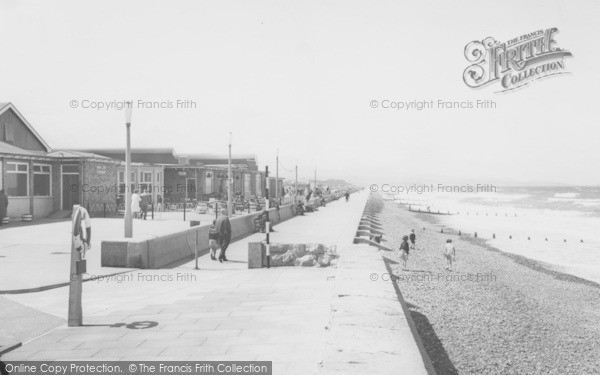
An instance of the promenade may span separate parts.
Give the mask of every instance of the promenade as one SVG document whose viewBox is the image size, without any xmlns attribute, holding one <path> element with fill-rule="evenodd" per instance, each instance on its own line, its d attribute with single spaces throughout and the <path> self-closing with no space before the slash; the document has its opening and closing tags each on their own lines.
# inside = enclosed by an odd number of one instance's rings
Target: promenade
<svg viewBox="0 0 600 375">
<path fill-rule="evenodd" d="M 348 203 L 342 199 L 331 203 L 316 212 L 293 218 L 276 226 L 270 241 L 337 244 L 341 254 L 340 262 L 344 265 L 345 247 L 354 247 L 353 255 L 345 260 L 351 268 L 303 268 L 289 267 L 247 269 L 247 243 L 264 240 L 265 234 L 257 233 L 232 243 L 227 253 L 230 261 L 221 264 L 205 255 L 199 259 L 199 270 L 194 269 L 194 261 L 170 269 L 150 270 L 131 270 L 122 274 L 83 283 L 83 327 L 68 327 L 64 324 L 4 355 L 2 360 L 257 360 L 274 361 L 273 374 L 340 373 L 352 362 L 348 355 L 354 351 L 362 352 L 361 371 L 378 368 L 380 373 L 392 373 L 391 365 L 404 362 L 411 373 L 424 373 L 422 362 L 391 283 L 385 287 L 385 299 L 373 306 L 362 300 L 359 315 L 353 314 L 365 324 L 352 335 L 344 334 L 354 330 L 354 323 L 332 331 L 335 314 L 344 304 L 338 293 L 345 285 L 338 280 L 351 279 L 359 259 L 356 246 L 363 247 L 370 260 L 357 271 L 364 287 L 382 288 L 381 283 L 368 282 L 368 271 L 385 272 L 385 266 L 376 250 L 363 245 L 351 245 L 369 193 L 365 191 L 352 195 Z M 67 316 L 68 288 L 58 288 L 35 293 L 6 295 L 11 301 L 63 319 Z M 372 323 L 384 314 L 394 321 L 393 327 L 375 327 Z M 387 346 L 395 348 L 394 354 L 380 348 Z M 356 345 L 362 334 L 367 339 Z M 343 347 L 345 357 L 336 357 L 341 351 Z M 404 349 L 403 361 L 397 361 Z"/>
</svg>

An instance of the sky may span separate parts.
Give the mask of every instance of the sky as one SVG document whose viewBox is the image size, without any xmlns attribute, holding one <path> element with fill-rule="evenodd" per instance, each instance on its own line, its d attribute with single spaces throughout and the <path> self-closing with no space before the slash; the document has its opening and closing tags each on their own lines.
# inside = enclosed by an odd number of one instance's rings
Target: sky
<svg viewBox="0 0 600 375">
<path fill-rule="evenodd" d="M 125 147 L 125 131 L 123 110 L 84 108 L 94 102 L 118 103 L 133 99 L 132 147 L 172 147 L 179 153 L 227 153 L 228 133 L 233 132 L 233 153 L 256 154 L 261 168 L 268 164 L 273 172 L 278 149 L 280 158 L 280 176 L 291 178 L 297 162 L 300 178 L 330 178 L 341 178 L 359 185 L 440 183 L 473 184 L 600 184 L 600 142 L 598 93 L 600 50 L 594 41 L 600 33 L 600 3 L 596 1 L 376 1 L 148 1 L 86 1 L 0 0 L 0 33 L 2 40 L 0 102 L 12 102 L 52 148 Z M 565 60 L 567 74 L 538 81 L 522 89 L 498 94 L 499 84 L 472 90 L 463 82 L 463 72 L 469 64 L 463 53 L 467 43 L 491 36 L 503 42 L 533 31 L 557 26 L 556 44 L 574 54 Z M 381 108 L 385 100 L 392 102 L 420 100 L 467 101 L 494 100 L 496 109 L 428 110 L 401 110 Z M 137 101 L 170 103 L 176 107 L 178 100 L 195 102 L 195 108 L 142 108 Z"/>
</svg>

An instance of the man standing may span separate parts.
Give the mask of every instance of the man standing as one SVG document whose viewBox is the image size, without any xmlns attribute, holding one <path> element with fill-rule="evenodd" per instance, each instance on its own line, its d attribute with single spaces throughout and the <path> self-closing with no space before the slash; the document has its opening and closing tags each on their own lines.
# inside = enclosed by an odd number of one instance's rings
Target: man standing
<svg viewBox="0 0 600 375">
<path fill-rule="evenodd" d="M 0 225 L 2 225 L 2 222 L 5 217 L 7 217 L 8 198 L 4 191 L 4 189 L 0 189 Z"/>
<path fill-rule="evenodd" d="M 147 217 L 148 208 L 151 202 L 151 197 L 146 190 L 143 190 L 143 191 L 140 197 L 141 199 L 140 203 L 141 213 L 141 218 L 146 221 Z"/>
<path fill-rule="evenodd" d="M 224 261 L 229 261 L 226 257 L 226 250 L 229 244 L 231 237 L 231 226 L 230 221 L 227 215 L 227 209 L 222 209 L 221 214 L 217 219 L 215 223 L 215 230 L 218 235 L 218 240 L 221 250 L 220 254 L 218 258 L 221 263 Z"/>
</svg>

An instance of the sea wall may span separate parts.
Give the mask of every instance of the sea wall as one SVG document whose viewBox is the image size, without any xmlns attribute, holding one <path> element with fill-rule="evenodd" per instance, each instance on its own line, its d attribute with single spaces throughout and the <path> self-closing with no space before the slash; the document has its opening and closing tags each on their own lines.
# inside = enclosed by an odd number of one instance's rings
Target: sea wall
<svg viewBox="0 0 600 375">
<path fill-rule="evenodd" d="M 106 267 L 120 267 L 150 269 L 156 269 L 193 258 L 197 247 L 198 252 L 208 251 L 208 235 L 210 224 L 191 228 L 183 231 L 161 236 L 141 238 L 106 240 L 101 242 L 101 266 Z M 242 238 L 255 232 L 254 219 L 260 216 L 260 211 L 231 219 L 232 235 L 232 241 Z M 294 217 L 295 213 L 292 205 L 281 206 L 278 216 L 275 209 L 269 209 L 269 217 L 273 225 Z"/>
</svg>

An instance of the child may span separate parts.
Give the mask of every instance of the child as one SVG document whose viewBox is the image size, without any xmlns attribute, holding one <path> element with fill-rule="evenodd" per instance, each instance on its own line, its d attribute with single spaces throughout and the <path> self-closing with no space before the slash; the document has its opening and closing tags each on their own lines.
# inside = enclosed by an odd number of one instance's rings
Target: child
<svg viewBox="0 0 600 375">
<path fill-rule="evenodd" d="M 445 247 L 445 251 L 444 256 L 445 256 L 447 261 L 447 265 L 445 269 L 449 271 L 452 271 L 452 264 L 454 260 L 455 262 L 455 248 L 453 244 L 451 239 L 447 239 Z"/>
<path fill-rule="evenodd" d="M 213 220 L 212 226 L 209 230 L 209 243 L 210 255 L 212 260 L 216 260 L 216 251 L 219 247 L 218 242 L 218 234 L 216 231 L 215 226 L 216 220 Z"/>
<path fill-rule="evenodd" d="M 411 232 L 410 237 L 411 245 L 411 249 L 415 249 L 415 245 L 416 237 L 414 229 L 412 229 Z"/>
<path fill-rule="evenodd" d="M 408 259 L 409 251 L 408 236 L 404 235 L 406 236 L 403 236 L 403 240 L 400 246 L 400 258 L 402 261 L 403 266 L 403 270 L 406 270 L 406 263 Z"/>
</svg>

